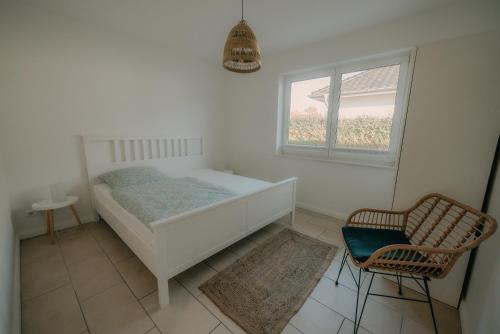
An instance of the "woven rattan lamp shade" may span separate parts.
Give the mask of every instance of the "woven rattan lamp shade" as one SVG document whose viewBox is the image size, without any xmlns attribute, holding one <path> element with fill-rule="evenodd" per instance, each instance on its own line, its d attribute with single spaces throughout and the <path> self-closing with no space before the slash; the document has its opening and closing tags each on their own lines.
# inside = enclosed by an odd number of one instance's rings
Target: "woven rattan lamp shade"
<svg viewBox="0 0 500 334">
<path fill-rule="evenodd" d="M 227 70 L 240 73 L 250 73 L 259 70 L 261 66 L 261 60 L 260 49 L 254 33 L 243 18 L 237 25 L 232 28 L 227 38 L 224 49 L 223 65 Z"/>
</svg>

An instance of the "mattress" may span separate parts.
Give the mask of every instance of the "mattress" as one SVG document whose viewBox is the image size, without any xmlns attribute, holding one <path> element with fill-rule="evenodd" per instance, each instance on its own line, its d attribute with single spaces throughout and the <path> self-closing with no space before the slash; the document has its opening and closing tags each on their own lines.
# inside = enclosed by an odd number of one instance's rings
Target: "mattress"
<svg viewBox="0 0 500 334">
<path fill-rule="evenodd" d="M 177 174 L 171 176 L 178 177 L 193 177 L 212 184 L 219 187 L 228 189 L 238 195 L 244 195 L 268 188 L 272 183 L 264 181 L 221 172 L 208 169 L 199 169 Z M 147 244 L 152 245 L 154 240 L 153 232 L 143 223 L 114 200 L 111 194 L 112 190 L 108 185 L 101 183 L 93 186 L 94 198 L 97 208 L 102 207 L 112 214 L 123 224 Z"/>
</svg>

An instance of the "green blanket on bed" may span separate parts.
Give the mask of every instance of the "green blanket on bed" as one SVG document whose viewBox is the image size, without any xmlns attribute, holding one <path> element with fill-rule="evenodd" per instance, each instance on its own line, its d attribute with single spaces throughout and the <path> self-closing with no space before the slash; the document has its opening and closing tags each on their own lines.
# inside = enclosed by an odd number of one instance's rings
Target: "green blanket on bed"
<svg viewBox="0 0 500 334">
<path fill-rule="evenodd" d="M 142 222 L 149 227 L 149 223 L 204 206 L 223 200 L 236 195 L 234 192 L 191 177 L 182 177 L 184 178 L 167 179 L 151 183 L 146 183 L 113 188 L 111 195 L 118 203 Z"/>
</svg>

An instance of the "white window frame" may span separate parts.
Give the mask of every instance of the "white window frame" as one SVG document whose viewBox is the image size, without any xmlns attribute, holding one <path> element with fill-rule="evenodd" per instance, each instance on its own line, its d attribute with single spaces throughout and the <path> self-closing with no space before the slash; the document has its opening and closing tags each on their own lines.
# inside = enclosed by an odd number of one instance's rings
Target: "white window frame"
<svg viewBox="0 0 500 334">
<path fill-rule="evenodd" d="M 311 70 L 292 73 L 282 75 L 280 79 L 280 89 L 278 110 L 277 154 L 300 158 L 306 158 L 336 162 L 369 165 L 380 167 L 394 167 L 400 152 L 404 122 L 406 117 L 408 100 L 415 55 L 415 48 L 392 52 L 381 55 L 372 56 L 361 59 L 338 63 Z M 355 149 L 335 148 L 341 82 L 342 74 L 392 65 L 400 65 L 398 83 L 390 139 L 389 150 L 382 152 Z M 327 119 L 326 142 L 324 147 L 288 144 L 289 116 L 291 96 L 291 83 L 299 81 L 307 80 L 327 76 L 331 77 Z"/>
</svg>

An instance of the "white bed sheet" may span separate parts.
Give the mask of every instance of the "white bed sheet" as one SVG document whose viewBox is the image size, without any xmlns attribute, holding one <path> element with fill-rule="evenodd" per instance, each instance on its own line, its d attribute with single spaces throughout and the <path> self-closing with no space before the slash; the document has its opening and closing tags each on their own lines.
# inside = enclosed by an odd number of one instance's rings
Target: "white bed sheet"
<svg viewBox="0 0 500 334">
<path fill-rule="evenodd" d="M 221 172 L 209 169 L 199 169 L 173 175 L 174 177 L 189 176 L 194 177 L 217 186 L 226 188 L 234 192 L 239 195 L 243 195 L 264 189 L 272 185 L 272 183 L 260 180 Z M 143 242 L 152 247 L 154 241 L 154 237 L 153 233 L 145 224 L 141 222 L 133 215 L 125 209 L 116 201 L 111 196 L 112 189 L 107 184 L 101 183 L 93 186 L 94 195 L 94 199 L 97 205 L 103 206 L 114 214 L 127 228 L 135 233 Z"/>
</svg>

